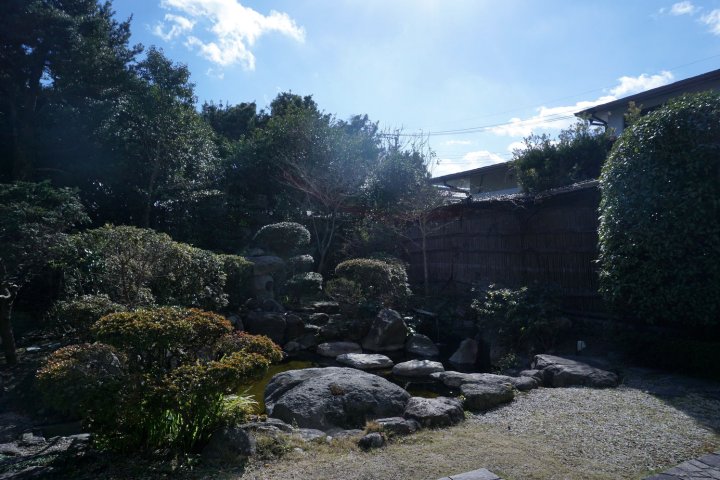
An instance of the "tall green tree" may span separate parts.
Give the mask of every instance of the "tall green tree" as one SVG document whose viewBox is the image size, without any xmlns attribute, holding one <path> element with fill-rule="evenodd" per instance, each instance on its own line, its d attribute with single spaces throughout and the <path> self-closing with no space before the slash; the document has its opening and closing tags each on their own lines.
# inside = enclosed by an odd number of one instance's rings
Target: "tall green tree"
<svg viewBox="0 0 720 480">
<path fill-rule="evenodd" d="M 218 172 L 218 159 L 211 129 L 194 108 L 195 97 L 187 66 L 175 64 L 160 51 L 152 46 L 147 53 L 147 57 L 134 68 L 136 75 L 132 87 L 115 100 L 112 116 L 106 118 L 101 127 L 101 136 L 114 151 L 121 165 L 121 175 L 114 184 L 115 195 L 124 197 L 124 203 L 130 211 L 130 221 L 144 227 L 156 226 L 155 221 L 160 211 L 171 210 L 174 215 L 182 214 L 182 207 L 198 196 L 209 194 L 208 190 Z"/>
<path fill-rule="evenodd" d="M 545 134 L 539 135 L 532 135 L 524 139 L 525 147 L 513 152 L 513 162 L 519 183 L 525 192 L 535 193 L 585 180 L 598 178 L 603 164 L 610 150 L 614 138 L 611 130 L 592 128 L 588 121 L 581 120 L 569 128 L 562 131 L 556 140 Z"/>
<path fill-rule="evenodd" d="M 89 102 L 112 97 L 130 76 L 128 67 L 142 47 L 130 47 L 128 43 L 130 35 L 129 21 L 119 22 L 115 20 L 110 2 L 100 4 L 95 0 L 4 0 L 0 5 L 0 110 L 3 158 L 2 173 L 6 180 L 32 179 L 37 173 L 37 147 L 41 142 L 37 131 L 51 105 L 64 105 L 77 108 Z"/>
<path fill-rule="evenodd" d="M 66 231 L 74 225 L 87 220 L 83 207 L 74 191 L 67 189 L 55 189 L 46 182 L 40 183 L 19 182 L 12 184 L 0 184 L 0 334 L 7 363 L 12 364 L 17 362 L 11 316 L 13 305 L 19 290 L 49 262 L 51 247 L 61 239 L 62 232 Z"/>
</svg>

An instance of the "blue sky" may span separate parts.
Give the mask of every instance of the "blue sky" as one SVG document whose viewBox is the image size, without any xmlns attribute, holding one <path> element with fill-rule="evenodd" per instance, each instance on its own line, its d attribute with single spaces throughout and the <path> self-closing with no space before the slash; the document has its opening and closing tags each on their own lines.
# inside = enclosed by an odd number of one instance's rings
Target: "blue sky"
<svg viewBox="0 0 720 480">
<path fill-rule="evenodd" d="M 694 1 L 589 1 L 553 0 L 539 1 L 423 0 L 114 0 L 118 18 L 132 17 L 133 42 L 160 46 L 171 59 L 190 65 L 199 101 L 257 102 L 263 108 L 282 90 L 312 96 L 323 110 L 344 119 L 354 114 L 366 114 L 386 129 L 402 128 L 405 133 L 431 133 L 429 141 L 439 160 L 432 173 L 439 175 L 509 160 L 513 149 L 531 132 L 555 135 L 569 125 L 568 114 L 602 102 L 720 68 L 720 0 Z"/>
</svg>

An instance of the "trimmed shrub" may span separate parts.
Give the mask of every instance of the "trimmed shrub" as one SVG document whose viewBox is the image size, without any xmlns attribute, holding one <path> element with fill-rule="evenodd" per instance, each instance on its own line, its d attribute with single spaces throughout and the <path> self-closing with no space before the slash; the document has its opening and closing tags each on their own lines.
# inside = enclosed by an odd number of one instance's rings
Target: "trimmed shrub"
<svg viewBox="0 0 720 480">
<path fill-rule="evenodd" d="M 68 238 L 62 248 L 62 260 L 57 263 L 64 271 L 66 292 L 71 295 L 79 295 L 84 293 L 105 294 L 113 301 L 130 307 L 151 306 L 156 304 L 188 306 L 216 310 L 228 305 L 224 288 L 226 279 L 221 258 L 211 252 L 173 241 L 167 235 L 150 230 L 127 226 L 107 226 L 86 231 Z"/>
<path fill-rule="evenodd" d="M 251 398 L 237 393 L 262 377 L 271 363 L 282 360 L 282 351 L 266 337 L 231 332 L 230 326 L 224 318 L 214 314 L 193 309 L 161 308 L 111 314 L 100 319 L 93 327 L 93 333 L 115 345 L 95 344 L 76 345 L 57 350 L 38 373 L 38 382 L 49 406 L 83 417 L 90 425 L 100 444 L 114 449 L 127 450 L 169 448 L 186 452 L 197 451 L 216 429 L 225 425 L 244 421 L 254 404 Z"/>
<path fill-rule="evenodd" d="M 650 323 L 691 326 L 700 325 L 718 325 L 720 321 L 720 161 L 720 93 L 703 93 L 685 96 L 669 101 L 667 105 L 638 120 L 619 137 L 603 170 L 601 178 L 600 257 L 600 290 L 610 306 L 620 315 Z"/>
<path fill-rule="evenodd" d="M 322 290 L 323 277 L 320 273 L 314 272 L 307 272 L 294 275 L 286 282 L 285 287 L 288 296 L 292 299 L 297 300 L 315 298 L 321 294 Z"/>
<path fill-rule="evenodd" d="M 376 301 L 393 306 L 403 305 L 411 294 L 404 265 L 398 261 L 391 262 L 374 259 L 352 259 L 340 263 L 336 267 L 335 272 L 338 277 L 350 280 L 359 286 L 365 299 L 371 301 Z"/>
<path fill-rule="evenodd" d="M 562 316 L 559 304 L 558 293 L 555 289 L 537 285 L 515 289 L 501 288 L 490 284 L 486 290 L 476 291 L 479 295 L 472 303 L 472 308 L 476 311 L 479 331 L 488 333 L 513 352 L 540 353 L 551 350 L 555 345 L 562 331 L 569 326 L 569 321 Z"/>
<path fill-rule="evenodd" d="M 361 287 L 354 281 L 343 278 L 335 278 L 327 282 L 325 286 L 325 292 L 334 300 L 342 303 L 354 305 L 363 302 L 365 299 Z"/>
<path fill-rule="evenodd" d="M 547 135 L 532 135 L 524 140 L 524 148 L 514 151 L 513 166 L 519 182 L 525 192 L 534 193 L 598 177 L 602 166 L 612 145 L 612 132 L 601 129 L 593 129 L 587 121 L 582 120 L 571 127 L 562 131 L 555 142 Z"/>
<path fill-rule="evenodd" d="M 237 353 L 255 353 L 261 355 L 274 363 L 281 361 L 283 357 L 282 350 L 266 336 L 258 335 L 253 335 L 243 332 L 232 332 L 221 337 L 217 343 L 216 350 L 216 359 L 219 359 L 226 355 Z"/>
<path fill-rule="evenodd" d="M 313 268 L 314 264 L 314 258 L 310 255 L 307 254 L 303 255 L 299 255 L 291 257 L 286 260 L 286 264 L 289 271 L 290 275 L 295 275 L 297 274 L 311 272 Z"/>
<path fill-rule="evenodd" d="M 282 257 L 289 257 L 305 249 L 310 243 L 310 232 L 302 224 L 291 222 L 282 222 L 264 226 L 258 231 L 253 239 L 254 244 L 267 249 Z"/>
<path fill-rule="evenodd" d="M 38 388 L 47 404 L 56 410 L 76 418 L 88 415 L 96 416 L 105 411 L 108 397 L 117 394 L 127 373 L 126 358 L 112 346 L 100 343 L 89 344 L 85 343 L 61 348 L 52 353 L 37 374 Z"/>
<path fill-rule="evenodd" d="M 242 306 L 247 299 L 253 296 L 252 284 L 253 272 L 253 264 L 242 256 L 232 255 L 218 255 L 223 266 L 223 270 L 226 276 L 225 291 L 228 301 L 228 308 L 232 309 L 236 309 Z"/>
<path fill-rule="evenodd" d="M 114 346 L 127 354 L 132 368 L 137 371 L 170 370 L 172 366 L 192 362 L 206 354 L 211 347 L 224 335 L 232 331 L 232 327 L 226 318 L 220 315 L 195 309 L 164 307 L 162 308 L 115 313 L 105 316 L 93 325 L 91 331 L 98 340 Z"/>
<path fill-rule="evenodd" d="M 111 313 L 126 311 L 126 307 L 118 303 L 113 302 L 108 296 L 102 295 L 85 295 L 65 301 L 60 301 L 55 304 L 50 312 L 50 316 L 57 322 L 63 324 L 68 324 L 73 327 L 82 335 L 87 335 L 90 328 L 94 323 L 102 317 Z"/>
</svg>

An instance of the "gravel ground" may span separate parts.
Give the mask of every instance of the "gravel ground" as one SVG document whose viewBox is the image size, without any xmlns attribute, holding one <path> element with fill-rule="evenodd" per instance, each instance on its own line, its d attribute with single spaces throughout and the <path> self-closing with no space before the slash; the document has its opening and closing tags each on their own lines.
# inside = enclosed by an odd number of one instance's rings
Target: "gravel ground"
<svg viewBox="0 0 720 480">
<path fill-rule="evenodd" d="M 446 475 L 486 467 L 508 480 L 533 479 L 637 479 L 720 447 L 720 384 L 692 380 L 640 370 L 627 371 L 624 384 L 617 389 L 595 390 L 580 388 L 555 389 L 543 388 L 519 395 L 511 404 L 485 414 L 470 415 L 464 424 L 444 430 L 424 431 L 393 443 L 384 449 L 367 454 L 344 445 L 335 448 L 331 445 L 306 447 L 304 452 L 291 452 L 280 460 L 250 465 L 241 479 L 424 479 L 433 480 Z"/>
</svg>

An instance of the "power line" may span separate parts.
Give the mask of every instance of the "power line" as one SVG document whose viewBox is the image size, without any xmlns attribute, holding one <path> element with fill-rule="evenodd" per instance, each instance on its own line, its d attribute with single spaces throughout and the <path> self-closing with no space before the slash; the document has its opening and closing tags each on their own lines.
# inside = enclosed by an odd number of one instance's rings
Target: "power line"
<svg viewBox="0 0 720 480">
<path fill-rule="evenodd" d="M 574 118 L 574 114 L 559 114 L 561 113 L 540 117 L 536 117 L 525 120 L 507 122 L 480 126 L 456 129 L 429 131 L 425 133 L 421 131 L 417 133 L 398 133 L 397 136 L 404 137 L 427 137 L 476 133 L 480 133 L 495 128 L 506 126 L 528 126 L 533 123 L 549 123 Z M 720 54 L 716 54 L 669 68 L 664 70 L 671 71 L 681 69 L 685 67 L 720 57 Z M 545 104 L 576 97 L 582 95 L 606 90 L 611 87 L 605 87 L 585 91 L 571 95 L 558 98 L 540 103 Z M 506 113 L 511 113 L 532 108 L 538 108 L 527 106 L 474 118 L 486 118 L 499 115 Z"/>
</svg>

